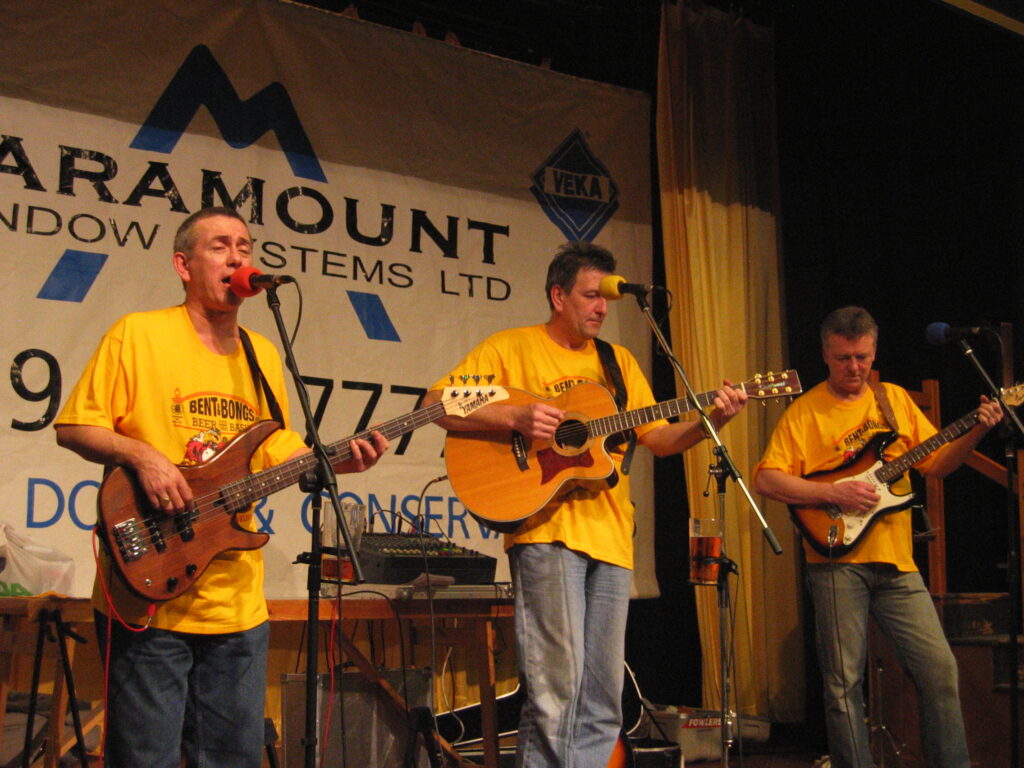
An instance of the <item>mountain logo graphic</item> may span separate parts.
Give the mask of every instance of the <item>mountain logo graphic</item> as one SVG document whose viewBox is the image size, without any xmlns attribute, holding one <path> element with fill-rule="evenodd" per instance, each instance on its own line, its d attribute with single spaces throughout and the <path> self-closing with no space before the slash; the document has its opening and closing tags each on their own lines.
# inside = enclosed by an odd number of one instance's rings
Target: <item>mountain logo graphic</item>
<svg viewBox="0 0 1024 768">
<path fill-rule="evenodd" d="M 208 109 L 226 143 L 236 149 L 248 147 L 268 131 L 274 132 L 294 174 L 298 177 L 325 183 L 326 178 L 285 87 L 277 81 L 268 85 L 246 101 L 241 100 L 227 75 L 206 46 L 200 45 L 192 49 L 158 100 L 130 145 L 134 149 L 170 154 L 202 105 Z"/>
</svg>

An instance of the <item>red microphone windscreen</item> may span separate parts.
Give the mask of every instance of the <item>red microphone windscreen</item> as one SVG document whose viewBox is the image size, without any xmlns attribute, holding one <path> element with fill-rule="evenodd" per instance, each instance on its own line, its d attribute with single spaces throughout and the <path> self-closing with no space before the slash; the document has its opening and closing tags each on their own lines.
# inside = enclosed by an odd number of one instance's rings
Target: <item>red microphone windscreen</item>
<svg viewBox="0 0 1024 768">
<path fill-rule="evenodd" d="M 233 274 L 230 279 L 230 289 L 237 295 L 244 298 L 252 297 L 264 289 L 261 287 L 253 287 L 251 284 L 251 277 L 258 276 L 262 274 L 260 270 L 251 266 L 238 268 Z"/>
</svg>

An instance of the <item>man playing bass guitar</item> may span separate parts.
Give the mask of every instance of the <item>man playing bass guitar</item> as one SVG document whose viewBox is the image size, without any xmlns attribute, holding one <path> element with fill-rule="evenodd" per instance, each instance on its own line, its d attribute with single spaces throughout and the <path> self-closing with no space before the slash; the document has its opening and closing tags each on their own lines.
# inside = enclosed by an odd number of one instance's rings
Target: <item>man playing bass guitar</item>
<svg viewBox="0 0 1024 768">
<path fill-rule="evenodd" d="M 925 763 L 932 768 L 970 768 L 958 693 L 956 663 L 940 625 L 934 605 L 913 560 L 910 511 L 897 503 L 864 526 L 855 544 L 848 542 L 839 512 L 851 520 L 875 513 L 888 489 L 881 484 L 843 476 L 840 470 L 876 444 L 885 445 L 887 460 L 918 449 L 923 444 L 942 445 L 940 435 L 902 388 L 891 384 L 874 385 L 868 378 L 875 358 L 878 333 L 876 322 L 864 308 L 849 306 L 834 311 L 821 323 L 820 336 L 829 378 L 795 401 L 787 410 L 774 431 L 761 462 L 755 469 L 755 490 L 790 505 L 805 537 L 806 577 L 815 609 L 818 652 L 823 676 L 827 731 L 832 768 L 868 768 L 872 766 L 863 696 L 869 612 L 897 648 L 897 654 L 917 688 Z M 915 465 L 930 476 L 941 478 L 956 469 L 1002 416 L 1001 406 L 982 397 L 980 408 L 964 420 L 964 429 Z M 813 515 L 820 515 L 825 535 L 815 541 Z"/>
<path fill-rule="evenodd" d="M 59 444 L 116 472 L 129 471 L 136 482 L 136 500 L 156 515 L 177 516 L 187 526 L 194 492 L 176 463 L 224 461 L 229 440 L 271 414 L 286 427 L 288 407 L 280 358 L 268 339 L 249 332 L 251 359 L 244 350 L 245 336 L 236 319 L 242 300 L 229 283 L 234 274 L 251 263 L 253 241 L 244 220 L 231 208 L 207 208 L 190 215 L 176 232 L 172 265 L 186 292 L 182 305 L 124 316 L 106 333 L 55 424 Z M 201 766 L 228 768 L 259 768 L 262 758 L 266 662 L 269 628 L 260 549 L 231 550 L 218 554 L 183 595 L 159 603 L 140 599 L 115 574 L 109 557 L 101 558 L 93 598 L 101 649 L 110 655 L 105 764 L 117 768 Z M 299 435 L 286 428 L 269 435 L 252 456 L 252 471 L 278 465 L 308 451 Z M 374 465 L 387 446 L 386 438 L 374 431 L 371 440 L 353 439 L 345 458 L 333 467 L 340 472 L 362 471 Z M 252 509 L 240 509 L 236 522 L 250 530 L 256 527 Z"/>
</svg>

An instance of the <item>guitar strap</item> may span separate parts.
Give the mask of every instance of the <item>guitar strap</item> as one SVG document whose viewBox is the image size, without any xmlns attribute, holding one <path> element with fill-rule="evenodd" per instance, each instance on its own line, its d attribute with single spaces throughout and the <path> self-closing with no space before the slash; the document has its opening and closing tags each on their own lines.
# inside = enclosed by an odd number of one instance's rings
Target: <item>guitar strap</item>
<svg viewBox="0 0 1024 768">
<path fill-rule="evenodd" d="M 285 423 L 281 409 L 276 398 L 264 376 L 258 362 L 252 343 L 246 330 L 239 325 L 239 332 L 241 341 L 257 391 L 262 391 L 271 417 L 283 427 Z"/>
<path fill-rule="evenodd" d="M 884 387 L 880 382 L 869 381 L 869 386 L 873 392 L 883 417 L 894 432 L 899 433 L 899 426 Z"/>
<path fill-rule="evenodd" d="M 615 357 L 612 345 L 598 338 L 594 338 L 595 343 L 606 377 L 613 387 L 613 394 L 616 406 L 620 412 L 626 409 L 628 398 L 620 367 Z M 626 445 L 621 466 L 621 470 L 624 475 L 628 475 L 637 440 L 635 430 L 630 429 L 616 434 L 606 439 L 606 445 L 619 445 L 625 441 Z"/>
</svg>

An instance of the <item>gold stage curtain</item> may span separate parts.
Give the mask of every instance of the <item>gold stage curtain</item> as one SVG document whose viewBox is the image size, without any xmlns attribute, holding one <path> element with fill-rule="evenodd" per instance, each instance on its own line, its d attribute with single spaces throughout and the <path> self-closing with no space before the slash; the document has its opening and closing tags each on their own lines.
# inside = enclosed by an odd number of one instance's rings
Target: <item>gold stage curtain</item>
<svg viewBox="0 0 1024 768">
<path fill-rule="evenodd" d="M 781 370 L 784 360 L 781 270 L 778 249 L 778 208 L 772 31 L 740 17 L 692 2 L 662 3 L 656 137 L 667 287 L 672 291 L 671 333 L 673 346 L 695 391 L 714 389 L 724 377 L 739 383 L 757 372 Z M 804 658 L 797 542 L 784 508 L 754 496 L 784 552 L 777 557 L 766 542 L 760 521 L 736 483 L 728 482 L 725 493 L 726 553 L 738 566 L 739 577 L 730 579 L 733 663 L 730 702 L 738 712 L 784 722 L 802 721 L 804 705 Z M 784 404 L 771 401 L 766 408 L 753 401 L 723 432 L 723 441 L 746 484 Z M 716 587 L 698 585 L 696 594 L 703 659 L 703 707 L 720 708 L 719 615 Z M 691 516 L 708 517 L 718 513 L 720 501 L 712 483 L 710 497 L 703 497 L 709 465 L 715 462 L 708 440 L 684 455 Z"/>
</svg>

